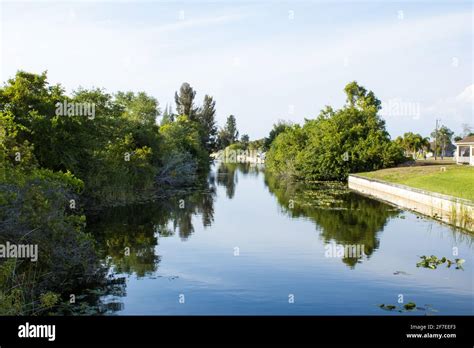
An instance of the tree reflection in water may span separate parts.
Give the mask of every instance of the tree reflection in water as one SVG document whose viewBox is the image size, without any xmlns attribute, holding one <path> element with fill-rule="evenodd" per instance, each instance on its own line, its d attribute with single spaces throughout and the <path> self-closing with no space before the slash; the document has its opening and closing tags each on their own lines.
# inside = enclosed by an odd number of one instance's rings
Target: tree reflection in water
<svg viewBox="0 0 474 348">
<path fill-rule="evenodd" d="M 344 183 L 332 182 L 321 182 L 310 184 L 297 183 L 283 180 L 265 172 L 263 166 L 247 163 L 229 163 L 219 162 L 217 169 L 217 184 L 225 187 L 227 197 L 232 199 L 235 193 L 239 173 L 246 175 L 257 175 L 264 173 L 264 181 L 267 188 L 277 199 L 282 211 L 290 217 L 294 218 L 307 217 L 316 224 L 324 243 L 332 243 L 344 245 L 363 245 L 365 254 L 368 259 L 379 246 L 378 233 L 382 231 L 389 219 L 398 216 L 400 211 L 378 201 L 351 192 Z M 357 257 L 343 257 L 342 261 L 352 268 L 364 259 L 362 255 Z"/>
<path fill-rule="evenodd" d="M 398 216 L 400 211 L 380 202 L 354 193 L 347 189 L 345 184 L 333 182 L 321 182 L 310 184 L 301 184 L 282 181 L 266 173 L 265 182 L 271 193 L 275 195 L 284 213 L 293 218 L 305 217 L 314 221 L 320 231 L 320 235 L 325 243 L 333 243 L 345 245 L 363 245 L 368 259 L 379 246 L 378 233 L 382 231 L 389 219 Z M 343 257 L 342 261 L 352 268 L 358 263 L 362 261 L 362 257 Z"/>
<path fill-rule="evenodd" d="M 231 200 L 234 196 L 235 192 L 238 181 L 238 174 L 239 172 L 245 175 L 253 175 L 258 176 L 263 170 L 263 166 L 259 164 L 243 163 L 237 163 L 219 162 L 217 165 L 216 175 L 217 179 L 217 184 L 226 188 L 226 196 Z"/>
<path fill-rule="evenodd" d="M 210 173 L 208 177 L 203 179 L 195 189 L 180 192 L 168 193 L 163 199 L 143 204 L 110 208 L 88 216 L 89 223 L 87 229 L 95 238 L 100 255 L 109 269 L 111 285 L 100 294 L 114 297 L 107 303 L 101 297 L 97 295 L 95 307 L 105 308 L 105 312 L 110 313 L 123 309 L 123 304 L 117 298 L 126 295 L 124 278 L 120 275 L 134 275 L 138 278 L 153 274 L 157 270 L 161 257 L 155 253 L 160 237 L 172 236 L 177 232 L 183 241 L 187 240 L 194 231 L 192 216 L 200 215 L 204 227 L 210 226 L 214 220 L 214 201 L 216 193 L 214 174 Z"/>
<path fill-rule="evenodd" d="M 192 223 L 193 216 L 200 215 L 204 227 L 210 226 L 214 219 L 214 201 L 216 190 L 214 184 L 215 180 L 211 175 L 206 182 L 206 186 L 195 190 L 191 193 L 176 193 L 163 199 L 144 204 L 112 208 L 102 211 L 98 214 L 89 218 L 92 222 L 88 228 L 89 232 L 93 233 L 99 246 L 101 257 L 110 259 L 116 273 L 134 274 L 138 277 L 142 277 L 156 271 L 161 256 L 155 254 L 155 248 L 158 244 L 158 238 L 174 235 L 177 231 L 182 241 L 187 240 L 194 231 L 194 227 Z"/>
<path fill-rule="evenodd" d="M 346 245 L 363 245 L 368 259 L 379 246 L 378 232 L 381 232 L 389 219 L 398 215 L 399 211 L 383 203 L 352 193 L 342 183 L 317 183 L 310 185 L 305 185 L 283 181 L 265 172 L 263 166 L 248 163 L 240 164 L 220 162 L 216 164 L 216 170 L 203 179 L 200 185 L 191 190 L 173 193 L 153 202 L 109 209 L 88 217 L 88 231 L 95 236 L 101 256 L 110 268 L 110 273 L 117 276 L 134 274 L 138 278 L 150 275 L 157 271 L 161 257 L 155 253 L 160 237 L 174 236 L 177 232 L 181 240 L 185 241 L 194 233 L 193 216 L 200 216 L 204 227 L 210 227 L 214 220 L 214 204 L 216 193 L 216 184 L 225 188 L 226 196 L 230 199 L 234 198 L 239 175 L 251 175 L 258 176 L 264 172 L 264 182 L 270 193 L 276 197 L 282 212 L 292 218 L 306 217 L 315 223 L 322 239 L 326 243 L 334 243 Z M 361 257 L 343 257 L 342 261 L 352 268 L 364 259 Z M 115 298 L 114 302 L 106 304 L 108 311 L 120 310 L 121 305 Z M 115 297 L 125 295 L 125 282 L 120 287 L 121 291 L 116 291 Z"/>
</svg>

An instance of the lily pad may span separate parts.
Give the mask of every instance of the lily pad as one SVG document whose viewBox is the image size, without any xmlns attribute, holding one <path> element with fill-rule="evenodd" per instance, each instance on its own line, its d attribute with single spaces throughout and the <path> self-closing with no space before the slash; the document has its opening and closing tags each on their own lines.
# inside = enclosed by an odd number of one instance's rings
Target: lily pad
<svg viewBox="0 0 474 348">
<path fill-rule="evenodd" d="M 462 264 L 466 261 L 463 259 L 455 259 L 455 261 L 450 260 L 445 257 L 443 257 L 439 259 L 434 255 L 432 255 L 428 257 L 424 255 L 420 257 L 421 261 L 416 264 L 417 267 L 422 267 L 432 269 L 437 269 L 437 266 L 442 264 L 447 263 L 447 268 L 450 268 L 452 264 L 456 264 L 456 269 L 462 269 Z"/>
</svg>

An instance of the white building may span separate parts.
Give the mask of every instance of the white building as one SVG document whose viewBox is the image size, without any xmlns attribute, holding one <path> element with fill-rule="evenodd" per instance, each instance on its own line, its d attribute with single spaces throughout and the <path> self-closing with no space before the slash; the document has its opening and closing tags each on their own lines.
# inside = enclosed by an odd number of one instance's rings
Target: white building
<svg viewBox="0 0 474 348">
<path fill-rule="evenodd" d="M 474 166 L 474 136 L 468 136 L 463 139 L 457 142 L 456 143 L 456 156 L 455 154 L 457 164 L 469 164 Z"/>
</svg>

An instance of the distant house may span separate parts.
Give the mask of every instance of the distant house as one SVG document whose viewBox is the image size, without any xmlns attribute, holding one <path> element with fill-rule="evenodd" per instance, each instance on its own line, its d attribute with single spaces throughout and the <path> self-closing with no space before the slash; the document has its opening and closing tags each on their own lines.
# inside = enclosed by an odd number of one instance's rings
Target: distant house
<svg viewBox="0 0 474 348">
<path fill-rule="evenodd" d="M 461 140 L 456 142 L 456 153 L 455 155 L 457 164 L 469 164 L 474 166 L 474 136 L 467 136 Z"/>
</svg>

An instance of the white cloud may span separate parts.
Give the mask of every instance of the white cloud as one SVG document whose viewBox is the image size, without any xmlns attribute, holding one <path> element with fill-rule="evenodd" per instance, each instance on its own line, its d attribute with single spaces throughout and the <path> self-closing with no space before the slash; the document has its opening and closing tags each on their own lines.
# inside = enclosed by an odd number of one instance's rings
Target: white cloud
<svg viewBox="0 0 474 348">
<path fill-rule="evenodd" d="M 443 123 L 457 132 L 460 131 L 461 124 L 474 124 L 474 100 L 473 95 L 474 89 L 474 85 L 472 84 L 465 88 L 462 92 L 455 96 L 441 99 L 432 104 L 427 107 L 422 109 L 422 115 L 431 115 L 433 120 L 439 117 Z"/>
<path fill-rule="evenodd" d="M 241 20 L 249 16 L 249 14 L 237 13 L 236 14 L 222 15 L 213 16 L 201 18 L 190 19 L 186 19 L 186 15 L 183 19 L 176 22 L 155 27 L 150 29 L 145 27 L 143 30 L 143 34 L 147 33 L 148 35 L 161 34 L 168 34 L 174 31 L 206 26 L 222 24 Z"/>
<path fill-rule="evenodd" d="M 462 102 L 469 103 L 474 103 L 474 84 L 472 84 L 463 89 L 465 90 L 455 97 L 455 100 L 462 103 Z"/>
</svg>

